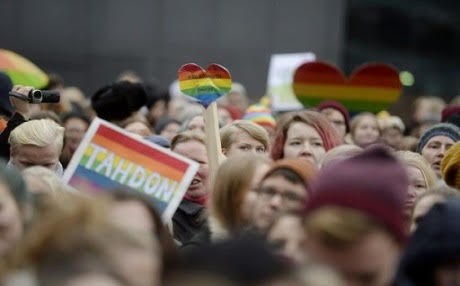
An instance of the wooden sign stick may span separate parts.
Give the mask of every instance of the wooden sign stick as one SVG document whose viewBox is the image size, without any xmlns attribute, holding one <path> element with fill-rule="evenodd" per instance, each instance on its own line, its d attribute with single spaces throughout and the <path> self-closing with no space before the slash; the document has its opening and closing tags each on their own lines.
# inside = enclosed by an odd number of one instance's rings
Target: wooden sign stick
<svg viewBox="0 0 460 286">
<path fill-rule="evenodd" d="M 207 155 L 208 157 L 209 173 L 212 183 L 214 180 L 215 174 L 220 164 L 226 159 L 222 152 L 222 151 L 217 111 L 217 103 L 214 101 L 205 109 L 204 114 L 205 127 L 206 143 Z"/>
</svg>

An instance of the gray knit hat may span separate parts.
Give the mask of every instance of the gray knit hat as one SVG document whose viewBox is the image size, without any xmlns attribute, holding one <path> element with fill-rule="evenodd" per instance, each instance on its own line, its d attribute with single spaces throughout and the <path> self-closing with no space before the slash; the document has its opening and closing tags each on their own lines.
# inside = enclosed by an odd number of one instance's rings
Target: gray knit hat
<svg viewBox="0 0 460 286">
<path fill-rule="evenodd" d="M 455 143 L 456 142 L 460 140 L 460 128 L 452 124 L 448 123 L 441 123 L 433 126 L 426 131 L 424 132 L 419 141 L 417 148 L 417 152 L 420 153 L 424 147 L 432 137 L 439 136 L 445 136 L 452 139 Z"/>
</svg>

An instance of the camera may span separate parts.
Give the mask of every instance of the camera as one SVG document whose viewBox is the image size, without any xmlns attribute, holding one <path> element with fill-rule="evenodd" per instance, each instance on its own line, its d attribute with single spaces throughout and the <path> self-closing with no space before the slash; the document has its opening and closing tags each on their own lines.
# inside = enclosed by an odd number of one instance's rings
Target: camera
<svg viewBox="0 0 460 286">
<path fill-rule="evenodd" d="M 29 92 L 28 99 L 29 103 L 58 103 L 60 100 L 60 96 L 59 92 L 55 91 L 44 91 L 36 89 L 34 89 Z"/>
<path fill-rule="evenodd" d="M 32 89 L 28 94 L 27 96 L 13 91 L 10 92 L 9 95 L 12 96 L 19 98 L 28 102 L 31 103 L 37 104 L 42 103 L 58 103 L 60 100 L 60 96 L 59 92 L 55 91 L 44 91 L 36 89 Z"/>
</svg>

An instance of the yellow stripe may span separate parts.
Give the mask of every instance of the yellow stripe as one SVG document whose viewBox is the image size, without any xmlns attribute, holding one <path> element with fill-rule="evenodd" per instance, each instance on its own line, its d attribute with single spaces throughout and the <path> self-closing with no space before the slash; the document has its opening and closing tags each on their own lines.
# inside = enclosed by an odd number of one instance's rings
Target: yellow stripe
<svg viewBox="0 0 460 286">
<path fill-rule="evenodd" d="M 181 90 L 193 89 L 199 86 L 212 85 L 214 85 L 220 89 L 224 89 L 229 88 L 231 87 L 232 81 L 231 79 L 218 79 L 216 78 L 212 79 L 212 83 L 211 79 L 207 78 L 205 79 L 196 79 L 181 81 L 179 81 L 179 85 Z"/>
<path fill-rule="evenodd" d="M 377 102 L 394 102 L 399 98 L 400 91 L 396 89 L 390 88 L 363 87 L 353 86 L 329 85 L 331 86 L 317 85 L 310 85 L 294 84 L 293 87 L 295 93 L 298 97 L 321 98 L 327 99 L 348 100 L 379 101 Z"/>
</svg>

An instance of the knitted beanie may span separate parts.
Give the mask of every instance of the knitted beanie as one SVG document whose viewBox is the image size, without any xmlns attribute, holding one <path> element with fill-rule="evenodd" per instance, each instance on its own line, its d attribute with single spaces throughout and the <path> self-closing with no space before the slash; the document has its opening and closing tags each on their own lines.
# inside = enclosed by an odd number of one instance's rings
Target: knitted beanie
<svg viewBox="0 0 460 286">
<path fill-rule="evenodd" d="M 447 185 L 460 190 L 460 142 L 456 142 L 446 153 L 445 156 L 442 160 L 441 165 L 441 171 L 443 178 Z"/>
<path fill-rule="evenodd" d="M 12 90 L 13 84 L 10 78 L 6 73 L 0 72 L 0 113 L 9 117 L 13 114 L 13 109 L 9 100 L 9 92 Z"/>
<path fill-rule="evenodd" d="M 460 198 L 454 198 L 442 203 L 437 203 L 431 209 L 423 218 L 418 225 L 417 230 L 413 233 L 410 241 L 405 250 L 400 261 L 394 285 L 435 285 L 434 280 L 436 270 L 444 263 L 451 261 L 457 261 L 460 254 Z"/>
<path fill-rule="evenodd" d="M 270 177 L 275 171 L 282 169 L 286 169 L 291 171 L 300 177 L 303 181 L 305 186 L 309 186 L 309 185 L 316 175 L 317 171 L 316 167 L 311 163 L 303 159 L 282 159 L 273 163 L 273 164 L 269 170 L 266 174 L 263 179 Z"/>
<path fill-rule="evenodd" d="M 142 84 L 125 81 L 121 81 L 113 84 L 107 85 L 99 89 L 91 98 L 91 103 L 98 117 L 109 121 L 116 120 L 121 120 L 125 119 L 141 108 L 142 106 L 146 104 L 147 98 L 146 92 Z"/>
<path fill-rule="evenodd" d="M 404 167 L 387 149 L 380 146 L 374 146 L 353 157 L 327 166 L 319 173 L 317 179 L 313 181 L 311 187 L 312 195 L 305 205 L 307 214 L 326 206 L 336 206 L 349 208 L 360 212 L 385 226 L 391 234 L 401 242 L 406 241 L 406 228 L 403 214 L 404 206 L 409 184 L 408 178 Z"/>
<path fill-rule="evenodd" d="M 455 143 L 456 142 L 460 140 L 460 128 L 452 124 L 448 123 L 440 123 L 433 126 L 423 133 L 421 137 L 420 138 L 419 143 L 417 147 L 417 152 L 421 154 L 422 150 L 431 138 L 437 136 L 445 136 L 452 139 Z"/>
<path fill-rule="evenodd" d="M 447 106 L 442 110 L 442 114 L 441 121 L 453 124 L 459 127 L 460 127 L 460 105 L 453 105 L 451 106 Z"/>
<path fill-rule="evenodd" d="M 276 122 L 272 114 L 270 109 L 260 104 L 250 105 L 249 107 L 246 111 L 245 116 L 244 114 L 243 120 L 248 120 L 253 122 L 261 126 L 263 126 L 275 128 L 276 126 Z"/>
<path fill-rule="evenodd" d="M 334 109 L 338 111 L 343 115 L 345 120 L 346 132 L 348 133 L 350 130 L 350 121 L 349 112 L 347 108 L 342 104 L 339 102 L 332 100 L 322 101 L 317 107 L 317 111 L 321 111 L 328 108 Z"/>
</svg>

